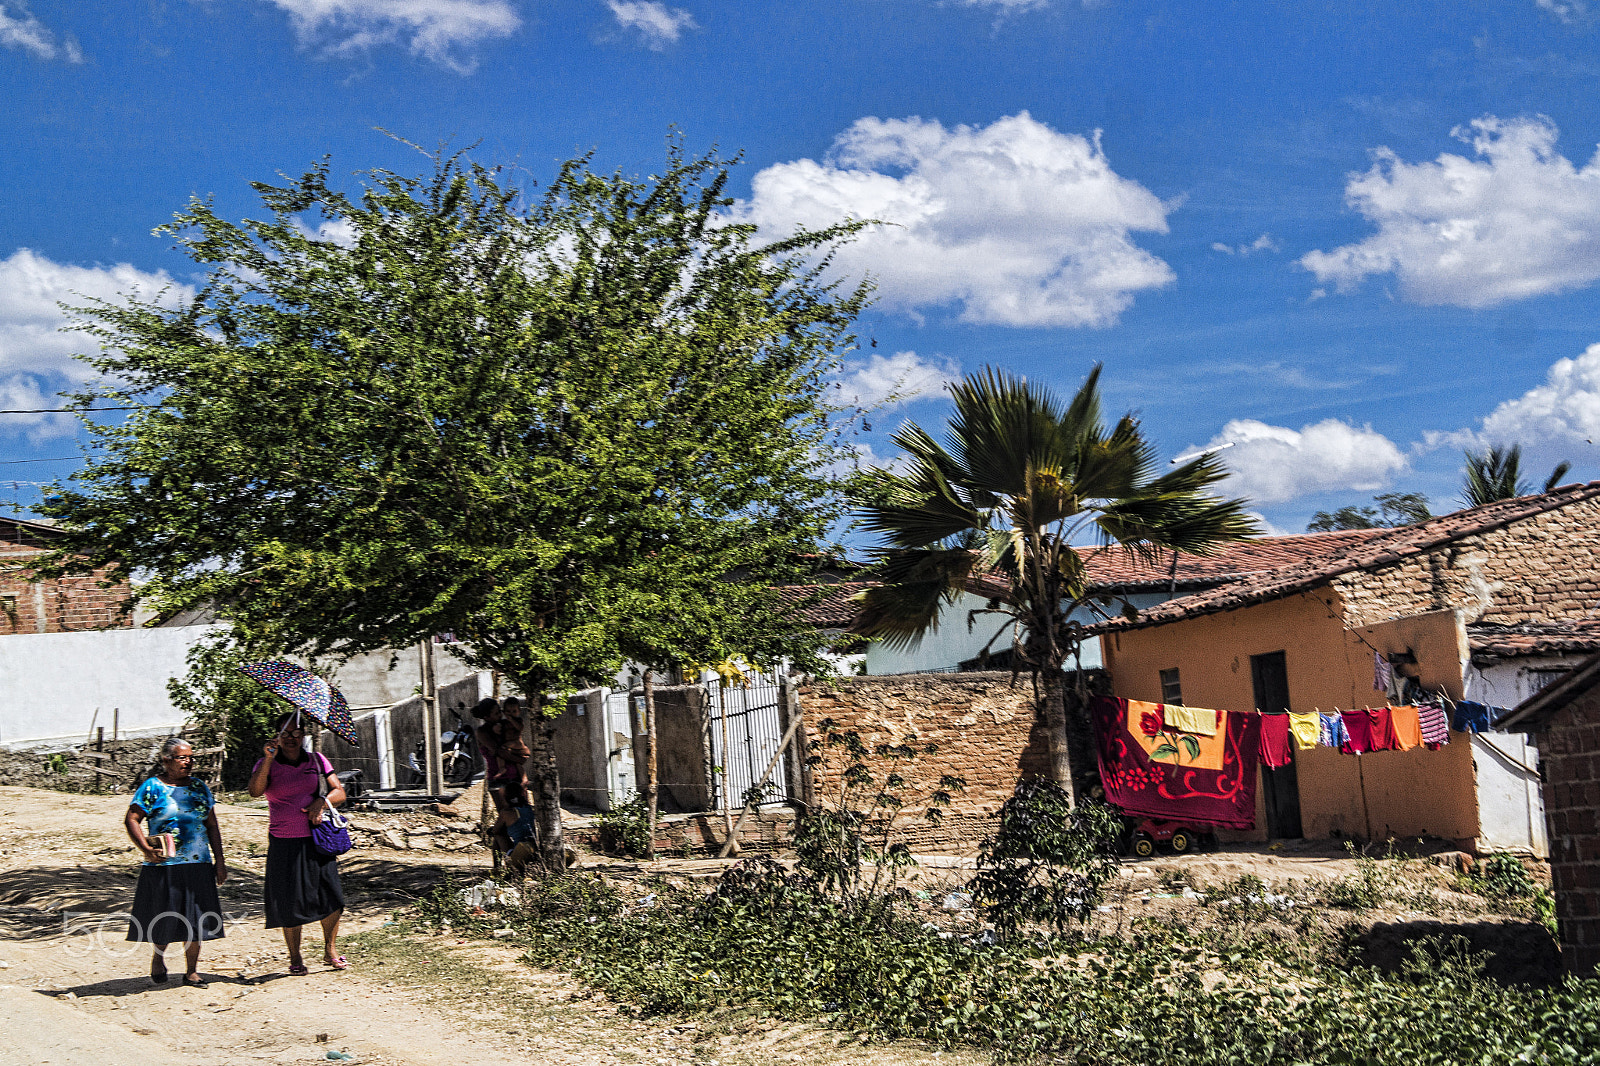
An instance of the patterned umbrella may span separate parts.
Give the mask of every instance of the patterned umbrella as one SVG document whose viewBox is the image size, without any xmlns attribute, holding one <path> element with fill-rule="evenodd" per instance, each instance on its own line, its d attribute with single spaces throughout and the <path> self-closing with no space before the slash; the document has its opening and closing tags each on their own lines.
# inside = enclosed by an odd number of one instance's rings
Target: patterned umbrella
<svg viewBox="0 0 1600 1066">
<path fill-rule="evenodd" d="M 244 664 L 239 669 L 275 694 L 285 699 L 350 743 L 359 746 L 359 741 L 346 698 L 324 679 L 294 663 L 277 660 Z"/>
</svg>

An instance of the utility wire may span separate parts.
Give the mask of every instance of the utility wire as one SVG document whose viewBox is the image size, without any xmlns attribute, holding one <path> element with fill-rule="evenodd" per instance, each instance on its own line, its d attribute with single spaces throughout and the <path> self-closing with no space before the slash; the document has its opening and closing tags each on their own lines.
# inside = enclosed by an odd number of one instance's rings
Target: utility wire
<svg viewBox="0 0 1600 1066">
<path fill-rule="evenodd" d="M 12 465 L 26 463 L 47 462 L 73 460 L 82 459 L 82 456 L 71 456 L 69 457 L 60 457 L 14 460 L 0 461 L 0 465 Z"/>
<path fill-rule="evenodd" d="M 81 411 L 118 411 L 139 409 L 153 405 L 134 405 L 130 406 L 70 408 L 36 409 L 14 409 L 0 410 L 0 414 L 27 414 L 50 413 L 75 413 Z"/>
</svg>

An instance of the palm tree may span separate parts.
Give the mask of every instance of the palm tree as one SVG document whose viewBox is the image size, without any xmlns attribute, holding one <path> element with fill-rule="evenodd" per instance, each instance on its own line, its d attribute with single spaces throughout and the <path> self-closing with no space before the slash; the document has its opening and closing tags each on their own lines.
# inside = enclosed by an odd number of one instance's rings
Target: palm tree
<svg viewBox="0 0 1600 1066">
<path fill-rule="evenodd" d="M 971 588 L 990 598 L 987 611 L 1010 617 L 1014 656 L 1030 669 L 1042 690 L 1053 780 L 1073 791 L 1066 713 L 1066 664 L 1085 637 L 1083 624 L 1070 616 L 1083 605 L 1107 606 L 1112 600 L 1086 586 L 1084 560 L 1071 544 L 1093 536 L 1100 550 L 1121 549 L 1153 562 L 1160 552 L 1213 553 L 1222 543 L 1258 533 L 1239 500 L 1221 500 L 1202 491 L 1227 476 L 1213 455 L 1205 454 L 1158 477 L 1156 453 L 1130 414 L 1107 433 L 1102 419 L 1097 365 L 1065 408 L 1049 390 L 991 368 L 951 387 L 956 410 L 942 445 L 921 428 L 908 423 L 893 439 L 911 458 L 905 473 L 878 471 L 869 482 L 861 507 L 866 525 L 884 541 L 875 551 L 883 582 L 864 595 L 856 630 L 897 647 L 913 646 L 938 624 L 940 609 Z"/>
<path fill-rule="evenodd" d="M 1520 471 L 1521 451 L 1520 445 L 1494 445 L 1481 452 L 1465 451 L 1466 466 L 1463 485 L 1464 498 L 1469 508 L 1529 494 L 1529 485 L 1522 480 Z M 1541 492 L 1548 492 L 1555 488 L 1571 468 L 1571 462 L 1563 461 L 1556 466 L 1542 488 Z"/>
</svg>

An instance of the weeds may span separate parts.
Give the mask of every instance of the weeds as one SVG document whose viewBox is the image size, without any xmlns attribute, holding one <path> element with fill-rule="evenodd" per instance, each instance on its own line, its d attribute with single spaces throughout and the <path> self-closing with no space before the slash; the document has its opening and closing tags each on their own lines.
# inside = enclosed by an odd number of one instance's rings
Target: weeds
<svg viewBox="0 0 1600 1066">
<path fill-rule="evenodd" d="M 1523 863 L 1513 854 L 1499 853 L 1473 865 L 1472 870 L 1457 875 L 1457 888 L 1461 891 L 1480 895 L 1495 909 L 1501 912 L 1529 918 L 1539 922 L 1555 936 L 1556 930 L 1554 899 L 1549 890 L 1533 878 Z"/>
<path fill-rule="evenodd" d="M 1116 843 L 1122 827 L 1119 816 L 1103 804 L 1087 802 L 1074 807 L 1066 791 L 1049 781 L 1024 781 L 1001 808 L 997 832 L 981 842 L 976 873 L 969 886 L 975 901 L 993 923 L 1000 938 L 1011 939 L 1025 923 L 1037 923 L 1061 932 L 1069 922 L 1083 922 L 1102 899 L 1105 885 L 1117 872 Z"/>
<path fill-rule="evenodd" d="M 601 850 L 608 854 L 641 858 L 648 854 L 650 839 L 647 807 L 643 797 L 636 795 L 628 801 L 613 805 L 612 810 L 599 812 L 595 820 L 598 827 L 598 843 Z"/>
<path fill-rule="evenodd" d="M 448 885 L 420 904 L 424 921 L 457 937 L 487 937 L 507 928 L 531 965 L 568 969 L 588 984 L 643 1013 L 700 1014 L 732 1008 L 764 1011 L 789 1019 L 815 1019 L 877 1039 L 916 1037 L 943 1045 L 987 1048 L 999 1062 L 1056 1061 L 1114 1066 L 1215 1066 L 1237 1063 L 1499 1064 L 1503 1063 L 1600 1063 L 1600 982 L 1573 980 L 1540 992 L 1495 984 L 1459 941 L 1422 945 L 1397 976 L 1344 965 L 1334 957 L 1299 959 L 1271 936 L 1229 943 L 1211 934 L 1142 921 L 1123 937 L 1067 936 L 1023 938 L 991 945 L 932 927 L 905 893 L 885 893 L 868 906 L 847 906 L 812 877 L 762 858 L 735 865 L 709 894 L 651 884 L 645 896 L 629 895 L 586 875 L 566 875 L 530 885 L 520 907 L 475 916 Z"/>
<path fill-rule="evenodd" d="M 1391 893 L 1398 879 L 1397 873 L 1383 866 L 1384 861 L 1367 854 L 1366 848 L 1358 850 L 1352 842 L 1346 842 L 1345 847 L 1356 863 L 1356 873 L 1328 882 L 1322 889 L 1322 901 L 1328 906 L 1349 909 L 1368 909 L 1380 906 Z"/>
</svg>

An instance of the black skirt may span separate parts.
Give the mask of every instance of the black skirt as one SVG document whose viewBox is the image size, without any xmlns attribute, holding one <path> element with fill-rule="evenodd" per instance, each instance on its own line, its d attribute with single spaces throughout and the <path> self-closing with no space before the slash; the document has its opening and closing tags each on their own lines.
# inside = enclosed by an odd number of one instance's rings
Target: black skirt
<svg viewBox="0 0 1600 1066">
<path fill-rule="evenodd" d="M 217 889 L 215 865 L 209 862 L 141 866 L 127 937 L 128 941 L 161 944 L 219 939 L 225 936 L 225 923 Z"/>
<path fill-rule="evenodd" d="M 345 907 L 336 859 L 324 856 L 312 846 L 311 837 L 283 838 L 269 836 L 264 882 L 266 928 L 294 927 L 318 922 Z"/>
</svg>

